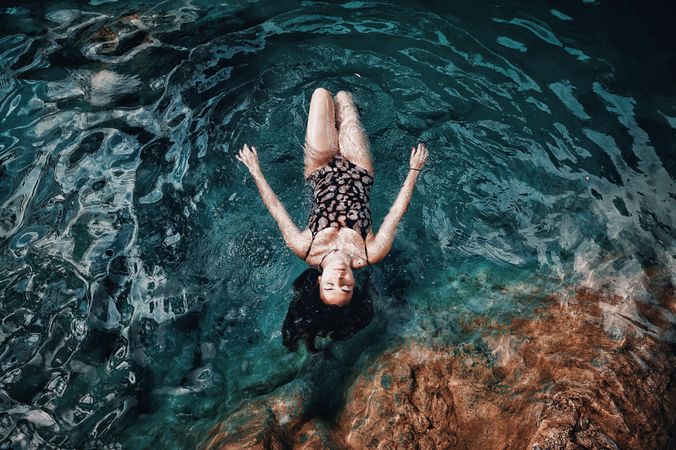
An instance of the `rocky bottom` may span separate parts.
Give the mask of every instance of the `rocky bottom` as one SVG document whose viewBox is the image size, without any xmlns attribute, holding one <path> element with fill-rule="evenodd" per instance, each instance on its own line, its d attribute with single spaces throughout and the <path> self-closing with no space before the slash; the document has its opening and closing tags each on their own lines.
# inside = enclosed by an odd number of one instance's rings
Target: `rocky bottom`
<svg viewBox="0 0 676 450">
<path fill-rule="evenodd" d="M 211 430 L 202 447 L 210 449 L 420 449 L 476 448 L 529 449 L 659 449 L 676 448 L 676 392 L 673 369 L 676 365 L 674 345 L 656 337 L 644 326 L 627 327 L 616 340 L 608 332 L 607 311 L 622 305 L 621 299 L 601 297 L 586 290 L 568 298 L 553 296 L 529 319 L 518 320 L 504 327 L 487 324 L 473 324 L 486 331 L 481 344 L 449 347 L 432 347 L 420 342 L 410 342 L 385 352 L 352 382 L 343 406 L 334 420 L 325 420 L 313 415 L 311 384 L 299 381 L 244 405 Z M 676 300 L 670 295 L 654 308 L 641 312 L 656 322 L 676 313 Z"/>
</svg>

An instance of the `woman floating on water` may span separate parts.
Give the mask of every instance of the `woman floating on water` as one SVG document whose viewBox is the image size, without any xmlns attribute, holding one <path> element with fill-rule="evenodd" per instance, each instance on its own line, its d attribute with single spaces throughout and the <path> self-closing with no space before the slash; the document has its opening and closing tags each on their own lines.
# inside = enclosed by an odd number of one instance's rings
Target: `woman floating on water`
<svg viewBox="0 0 676 450">
<path fill-rule="evenodd" d="M 270 213 L 278 224 L 287 245 L 298 256 L 322 272 L 318 279 L 320 299 L 327 305 L 344 306 L 351 302 L 354 288 L 354 279 L 352 270 L 379 262 L 386 256 L 392 245 L 397 227 L 409 204 L 417 178 L 428 156 L 428 151 L 423 142 L 412 148 L 408 175 L 395 201 L 376 235 L 372 231 L 369 198 L 374 176 L 368 138 L 360 122 L 357 110 L 350 93 L 343 91 L 337 93 L 334 101 L 330 92 L 318 87 L 312 94 L 304 150 L 304 177 L 313 190 L 313 201 L 308 227 L 302 231 L 298 229 L 267 182 L 260 168 L 256 148 L 245 144 L 237 157 L 248 169 L 255 181 L 262 199 Z"/>
</svg>

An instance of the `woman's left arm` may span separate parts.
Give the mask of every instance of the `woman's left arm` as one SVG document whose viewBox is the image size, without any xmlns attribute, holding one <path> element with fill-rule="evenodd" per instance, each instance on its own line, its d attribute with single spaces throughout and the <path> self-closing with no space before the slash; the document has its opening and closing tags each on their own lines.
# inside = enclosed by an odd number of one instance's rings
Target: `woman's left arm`
<svg viewBox="0 0 676 450">
<path fill-rule="evenodd" d="M 278 225 L 287 246 L 298 256 L 302 258 L 310 243 L 309 237 L 309 233 L 302 233 L 295 224 L 265 178 L 260 167 L 255 146 L 251 146 L 251 150 L 246 143 L 236 158 L 247 167 L 255 182 L 262 200 L 271 215 Z"/>
<path fill-rule="evenodd" d="M 369 263 L 376 263 L 382 260 L 389 252 L 393 243 L 398 225 L 405 213 L 410 202 L 420 169 L 425 164 L 428 154 L 425 144 L 419 143 L 417 148 L 413 148 L 411 154 L 409 171 L 401 189 L 396 199 L 385 218 L 376 235 L 371 242 L 367 244 L 369 259 Z"/>
</svg>

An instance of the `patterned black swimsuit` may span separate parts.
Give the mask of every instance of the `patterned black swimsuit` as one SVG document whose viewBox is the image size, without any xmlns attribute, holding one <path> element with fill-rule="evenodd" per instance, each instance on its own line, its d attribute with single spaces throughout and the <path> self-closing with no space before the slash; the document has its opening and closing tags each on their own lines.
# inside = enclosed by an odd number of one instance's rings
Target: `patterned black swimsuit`
<svg viewBox="0 0 676 450">
<path fill-rule="evenodd" d="M 304 258 L 308 257 L 315 237 L 318 232 L 328 227 L 349 227 L 360 233 L 365 240 L 372 223 L 369 200 L 374 178 L 366 169 L 356 165 L 341 155 L 337 153 L 332 160 L 325 166 L 311 174 L 306 180 L 313 191 L 313 199 L 308 226 L 312 233 L 312 241 Z"/>
</svg>

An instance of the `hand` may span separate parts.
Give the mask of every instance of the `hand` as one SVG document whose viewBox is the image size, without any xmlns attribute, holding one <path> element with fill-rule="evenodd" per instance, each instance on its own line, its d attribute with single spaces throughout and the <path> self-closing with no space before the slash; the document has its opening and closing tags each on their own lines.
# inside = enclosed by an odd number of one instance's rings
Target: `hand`
<svg viewBox="0 0 676 450">
<path fill-rule="evenodd" d="M 413 169 L 422 169 L 426 161 L 428 156 L 428 152 L 427 148 L 424 143 L 420 142 L 417 147 L 412 147 L 409 167 Z"/>
<path fill-rule="evenodd" d="M 244 164 L 252 175 L 261 172 L 257 152 L 256 147 L 252 145 L 250 149 L 246 143 L 235 158 Z"/>
</svg>

